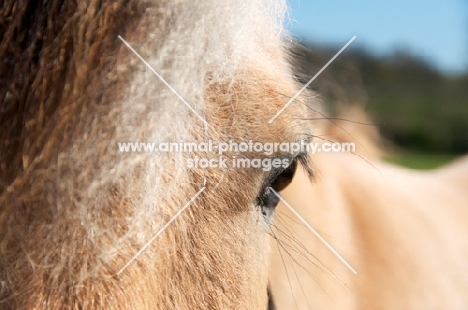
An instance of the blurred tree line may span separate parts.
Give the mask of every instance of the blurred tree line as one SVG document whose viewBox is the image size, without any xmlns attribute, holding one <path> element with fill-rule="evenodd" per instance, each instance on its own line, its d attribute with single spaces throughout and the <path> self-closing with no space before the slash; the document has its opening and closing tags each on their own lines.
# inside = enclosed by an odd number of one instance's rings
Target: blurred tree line
<svg viewBox="0 0 468 310">
<path fill-rule="evenodd" d="M 370 54 L 364 48 L 349 48 L 345 50 L 309 87 L 320 94 L 328 110 L 330 116 L 334 116 L 346 106 L 353 105 L 362 105 L 378 126 L 383 136 L 406 149 L 421 151 L 452 153 L 468 153 L 468 73 L 456 76 L 449 76 L 441 73 L 424 60 L 403 50 L 397 50 L 390 56 L 381 57 Z M 298 44 L 293 51 L 293 62 L 298 79 L 304 84 L 319 71 L 336 53 L 339 49 Z"/>
</svg>

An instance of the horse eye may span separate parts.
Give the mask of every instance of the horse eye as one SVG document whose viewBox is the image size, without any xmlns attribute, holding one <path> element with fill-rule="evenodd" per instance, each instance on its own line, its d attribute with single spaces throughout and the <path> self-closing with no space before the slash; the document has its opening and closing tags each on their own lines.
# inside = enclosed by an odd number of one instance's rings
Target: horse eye
<svg viewBox="0 0 468 310">
<path fill-rule="evenodd" d="M 282 172 L 272 183 L 271 187 L 277 192 L 281 191 L 285 188 L 291 183 L 296 171 L 297 166 L 297 162 L 294 158 L 289 166 L 289 167 L 282 171 Z"/>
<path fill-rule="evenodd" d="M 278 174 L 269 182 L 266 183 L 262 188 L 261 194 L 257 198 L 257 205 L 261 207 L 262 214 L 263 214 L 267 221 L 270 219 L 273 214 L 276 207 L 279 202 L 279 198 L 270 188 L 270 187 L 274 189 L 274 191 L 278 192 L 284 189 L 291 183 L 297 168 L 297 162 L 294 158 L 289 167 L 285 169 Z"/>
</svg>

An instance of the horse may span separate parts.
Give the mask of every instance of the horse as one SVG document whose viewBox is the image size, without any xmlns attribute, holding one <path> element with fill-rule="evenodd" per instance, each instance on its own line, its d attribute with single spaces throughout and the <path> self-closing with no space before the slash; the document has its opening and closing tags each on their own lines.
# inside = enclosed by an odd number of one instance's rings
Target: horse
<svg viewBox="0 0 468 310">
<path fill-rule="evenodd" d="M 276 151 L 269 155 L 231 150 L 222 155 L 229 159 L 239 157 L 247 160 L 281 158 L 288 164 L 269 169 L 226 167 L 189 167 L 188 162 L 195 158 L 216 159 L 219 153 L 204 150 L 172 151 L 129 151 L 119 147 L 127 143 L 179 144 L 218 141 L 292 142 L 311 139 L 313 133 L 309 118 L 314 116 L 314 96 L 306 91 L 299 94 L 301 86 L 292 75 L 288 51 L 291 39 L 282 26 L 287 9 L 285 1 L 180 1 L 106 0 L 74 1 L 54 0 L 24 1 L 6 0 L 1 5 L 0 82 L 0 146 L 0 309 L 265 309 L 268 305 L 269 217 L 278 201 L 269 188 L 278 189 L 289 182 L 296 161 L 312 173 L 307 154 Z"/>
<path fill-rule="evenodd" d="M 335 121 L 314 125 L 322 139 L 316 141 L 321 151 L 310 155 L 315 168 L 315 177 L 313 182 L 299 168 L 289 186 L 284 189 L 282 195 L 285 202 L 280 202 L 271 229 L 273 254 L 270 270 L 271 291 L 277 309 L 386 309 L 464 309 L 468 304 L 468 239 L 468 155 L 436 169 L 420 171 L 397 166 L 382 159 L 388 144 L 379 138 L 378 128 L 370 122 L 360 109 L 350 109 Z M 346 265 L 289 210 L 285 203 L 289 204 L 336 252 L 357 274 L 353 273 Z M 325 152 L 319 146 L 328 143 L 350 143 L 354 143 L 355 151 Z"/>
</svg>

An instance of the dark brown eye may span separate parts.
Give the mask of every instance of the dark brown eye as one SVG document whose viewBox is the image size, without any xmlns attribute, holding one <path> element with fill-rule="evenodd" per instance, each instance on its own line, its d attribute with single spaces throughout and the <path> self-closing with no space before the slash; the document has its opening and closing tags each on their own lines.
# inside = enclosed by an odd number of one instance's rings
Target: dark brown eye
<svg viewBox="0 0 468 310">
<path fill-rule="evenodd" d="M 289 167 L 282 171 L 281 174 L 276 177 L 272 183 L 271 186 L 274 190 L 278 192 L 282 190 L 288 186 L 291 183 L 296 171 L 297 166 L 297 162 L 294 158 L 289 166 Z"/>
<path fill-rule="evenodd" d="M 277 193 L 285 188 L 291 183 L 297 168 L 297 162 L 294 158 L 289 166 L 289 167 L 283 170 L 276 171 L 263 185 L 259 195 L 256 200 L 256 204 L 260 207 L 262 213 L 268 222 L 270 219 L 280 199 L 270 188 L 271 186 Z"/>
</svg>

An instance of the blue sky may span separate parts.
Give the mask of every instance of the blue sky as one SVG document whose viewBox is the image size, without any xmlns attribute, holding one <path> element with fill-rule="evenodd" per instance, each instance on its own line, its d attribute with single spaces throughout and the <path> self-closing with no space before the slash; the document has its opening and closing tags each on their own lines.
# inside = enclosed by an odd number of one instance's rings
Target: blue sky
<svg viewBox="0 0 468 310">
<path fill-rule="evenodd" d="M 406 49 L 415 54 L 420 55 L 440 69 L 455 73 L 468 68 L 468 0 L 414 0 L 406 1 L 402 0 L 384 1 L 358 0 L 353 1 L 337 0 L 287 0 L 291 8 L 291 14 L 292 20 L 286 24 L 295 36 L 305 38 L 312 42 L 342 46 L 356 34 L 357 38 L 352 44 L 363 46 L 370 51 L 379 54 L 390 54 L 396 47 Z"/>
</svg>

